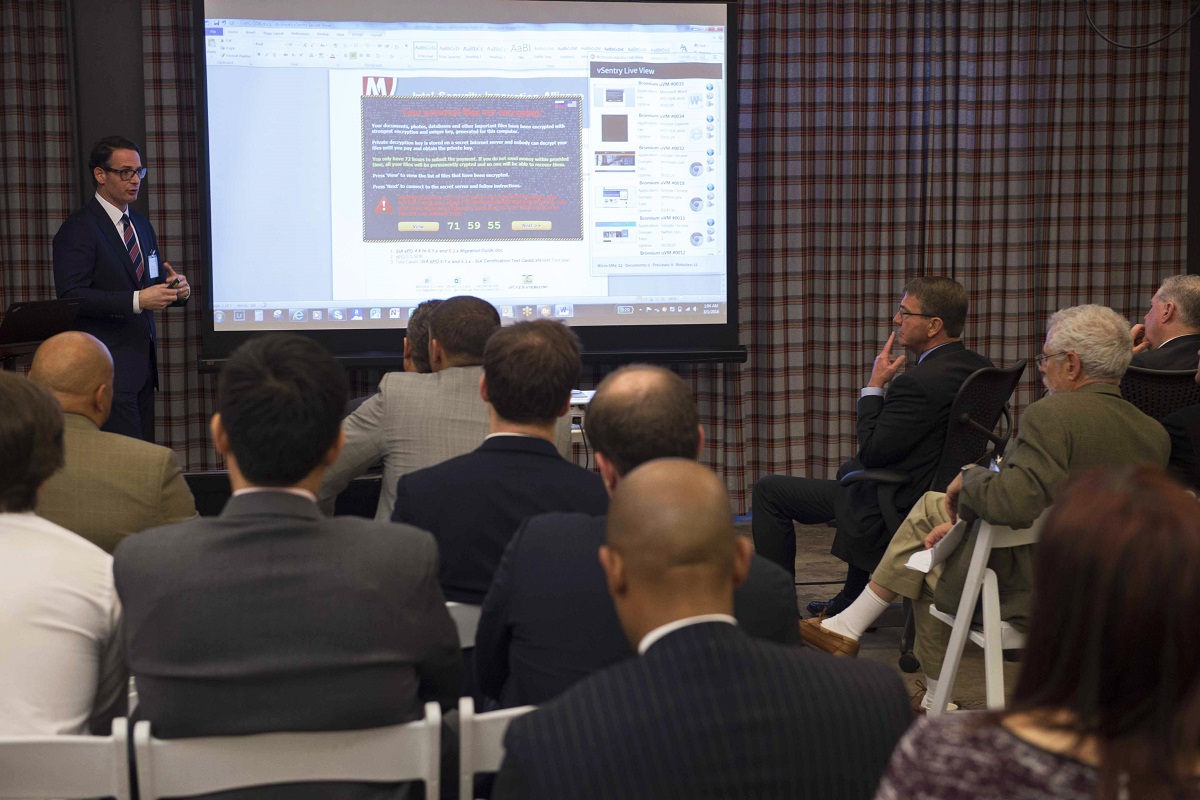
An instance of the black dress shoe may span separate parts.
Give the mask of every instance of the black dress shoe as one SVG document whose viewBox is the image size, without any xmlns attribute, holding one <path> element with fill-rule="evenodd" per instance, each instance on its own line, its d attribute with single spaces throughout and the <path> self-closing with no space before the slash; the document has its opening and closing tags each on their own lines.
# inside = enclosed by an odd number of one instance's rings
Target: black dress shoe
<svg viewBox="0 0 1200 800">
<path fill-rule="evenodd" d="M 816 617 L 827 617 L 836 615 L 847 608 L 850 604 L 845 599 L 844 594 L 840 592 L 833 598 L 826 601 L 813 601 L 806 606 L 806 610 L 812 615 Z"/>
</svg>

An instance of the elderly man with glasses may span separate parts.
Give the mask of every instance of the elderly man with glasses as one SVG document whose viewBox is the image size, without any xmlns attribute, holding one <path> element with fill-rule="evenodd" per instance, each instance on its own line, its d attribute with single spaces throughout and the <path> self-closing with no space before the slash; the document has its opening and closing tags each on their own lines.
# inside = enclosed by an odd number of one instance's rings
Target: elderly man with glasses
<svg viewBox="0 0 1200 800">
<path fill-rule="evenodd" d="M 155 232 L 149 221 L 129 205 L 136 200 L 146 173 L 137 144 L 123 137 L 115 136 L 102 139 L 92 148 L 88 163 L 97 192 L 90 202 L 65 220 L 53 240 L 53 264 L 57 296 L 82 300 L 74 327 L 93 335 L 107 346 L 114 363 L 113 409 L 102 430 L 153 441 L 153 394 L 158 385 L 155 320 L 152 312 L 185 304 L 191 294 L 187 279 L 159 257 Z"/>
<path fill-rule="evenodd" d="M 904 567 L 911 554 L 940 540 L 959 516 L 1016 528 L 1027 528 L 1050 504 L 1065 480 L 1088 470 L 1136 463 L 1165 468 L 1170 440 L 1161 425 L 1121 398 L 1118 384 L 1132 357 L 1127 322 L 1113 310 L 1096 304 L 1062 309 L 1051 317 L 1041 355 L 1035 358 L 1049 395 L 1030 405 L 1020 417 L 1018 434 L 998 471 L 967 465 L 944 493 L 928 492 L 919 501 L 894 535 L 865 592 L 842 613 L 822 620 L 804 620 L 800 628 L 805 642 L 835 655 L 856 656 L 860 637 L 887 604 L 902 596 L 916 601 L 917 642 L 915 650 L 926 676 L 927 695 L 914 697 L 914 711 L 921 713 L 933 695 L 951 630 L 928 614 L 931 601 L 949 614 L 956 611 L 974 544 L 965 538 L 941 567 L 927 574 Z M 993 551 L 988 566 L 998 574 L 1002 617 L 1022 630 L 1029 612 L 1033 545 Z"/>
<path fill-rule="evenodd" d="M 960 340 L 969 308 L 964 286 L 946 277 L 918 277 L 908 283 L 892 321 L 895 329 L 876 358 L 867 386 L 862 389 L 857 408 L 858 455 L 842 466 L 838 476 L 866 468 L 894 469 L 914 476 L 911 483 L 897 491 L 896 504 L 902 513 L 910 509 L 930 482 L 943 446 L 950 408 L 961 385 L 970 374 L 992 363 L 984 357 L 965 348 Z M 757 552 L 794 576 L 796 549 L 793 521 L 810 524 L 838 521 L 832 553 L 849 565 L 845 585 L 833 600 L 808 605 L 812 614 L 838 613 L 861 593 L 891 538 L 885 526 L 873 482 L 844 488 L 835 480 L 777 475 L 762 478 L 754 484 L 752 529 Z M 908 370 L 899 371 L 909 357 L 892 355 L 894 347 L 906 349 L 914 361 Z"/>
</svg>

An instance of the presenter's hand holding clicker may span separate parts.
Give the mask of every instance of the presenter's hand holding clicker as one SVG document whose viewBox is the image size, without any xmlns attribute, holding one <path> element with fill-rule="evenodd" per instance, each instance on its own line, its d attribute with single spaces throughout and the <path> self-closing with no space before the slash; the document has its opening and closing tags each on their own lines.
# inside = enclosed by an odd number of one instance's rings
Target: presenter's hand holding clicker
<svg viewBox="0 0 1200 800">
<path fill-rule="evenodd" d="M 164 262 L 165 278 L 165 282 L 168 287 L 176 289 L 178 293 L 177 300 L 186 300 L 190 295 L 190 286 L 187 281 L 186 277 L 174 271 L 169 262 Z"/>
</svg>

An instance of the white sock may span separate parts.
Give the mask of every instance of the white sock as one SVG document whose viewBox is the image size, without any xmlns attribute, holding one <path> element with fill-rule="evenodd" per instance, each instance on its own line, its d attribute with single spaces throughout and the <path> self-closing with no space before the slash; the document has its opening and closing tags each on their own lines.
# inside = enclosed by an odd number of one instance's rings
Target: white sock
<svg viewBox="0 0 1200 800">
<path fill-rule="evenodd" d="M 922 704 L 924 709 L 928 711 L 932 709 L 933 699 L 937 689 L 938 681 L 930 678 L 926 675 L 925 677 L 926 691 Z M 947 711 L 954 711 L 959 708 L 954 702 L 947 702 Z"/>
<path fill-rule="evenodd" d="M 821 622 L 822 627 L 858 641 L 869 626 L 891 605 L 881 598 L 868 586 L 851 604 L 846 610 Z"/>
</svg>

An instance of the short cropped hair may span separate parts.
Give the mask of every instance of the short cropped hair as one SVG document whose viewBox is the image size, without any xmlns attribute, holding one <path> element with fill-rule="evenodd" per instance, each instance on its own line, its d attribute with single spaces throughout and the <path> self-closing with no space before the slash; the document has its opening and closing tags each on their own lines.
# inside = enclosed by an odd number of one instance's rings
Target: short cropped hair
<svg viewBox="0 0 1200 800">
<path fill-rule="evenodd" d="M 217 407 L 239 469 L 249 482 L 263 486 L 288 486 L 296 484 L 318 466 L 339 435 L 341 419 L 349 396 L 349 383 L 343 367 L 321 345 L 299 334 L 271 333 L 250 339 L 235 350 L 220 372 Z"/>
<path fill-rule="evenodd" d="M 1200 275 L 1185 274 L 1169 277 L 1163 283 L 1158 292 L 1160 299 L 1174 303 L 1179 310 L 1181 323 L 1191 329 L 1200 330 Z"/>
<path fill-rule="evenodd" d="M 429 356 L 429 328 L 430 318 L 434 309 L 444 301 L 438 299 L 430 299 L 417 305 L 408 322 L 406 336 L 411 348 L 411 359 L 418 373 L 428 373 L 432 372 Z"/>
<path fill-rule="evenodd" d="M 922 313 L 941 318 L 947 336 L 957 339 L 962 336 L 968 312 L 968 300 L 965 288 L 955 280 L 945 277 L 918 277 L 908 281 L 903 293 L 916 298 L 920 304 Z"/>
<path fill-rule="evenodd" d="M 539 423 L 552 422 L 560 415 L 569 399 L 572 388 L 577 385 L 581 371 L 580 345 L 577 336 L 563 324 L 549 319 L 518 323 L 498 330 L 488 339 L 483 358 L 483 367 L 487 384 L 488 400 L 502 420 L 519 423 Z"/>
<path fill-rule="evenodd" d="M 1078 355 L 1084 375 L 1096 379 L 1120 380 L 1130 363 L 1132 355 L 1129 323 L 1111 308 L 1093 304 L 1064 308 L 1050 317 L 1046 344 L 1051 352 L 1071 351 Z"/>
<path fill-rule="evenodd" d="M 116 150 L 131 150 L 141 154 L 140 149 L 136 143 L 129 139 L 121 136 L 110 136 L 101 139 L 94 144 L 88 159 L 88 170 L 93 180 L 93 185 L 97 184 L 94 174 L 95 167 L 108 167 L 111 163 L 112 154 Z"/>
<path fill-rule="evenodd" d="M 38 488 L 64 465 L 63 435 L 64 425 L 62 412 L 56 399 L 46 388 L 10 372 L 0 372 L 0 512 L 23 512 L 35 509 Z"/>
<path fill-rule="evenodd" d="M 445 300 L 433 309 L 429 323 L 429 338 L 438 340 L 446 354 L 453 357 L 464 358 L 476 364 L 482 363 L 483 353 L 488 339 L 500 325 L 500 317 L 495 307 L 480 298 L 472 296 L 456 296 Z"/>
<path fill-rule="evenodd" d="M 585 415 L 585 431 L 594 448 L 611 462 L 621 477 L 646 461 L 671 457 L 697 459 L 699 444 L 699 414 L 693 394 L 687 385 L 678 375 L 662 367 L 646 365 L 629 365 L 615 370 L 600 383 Z M 636 376 L 646 379 L 632 386 L 615 386 Z"/>
</svg>

